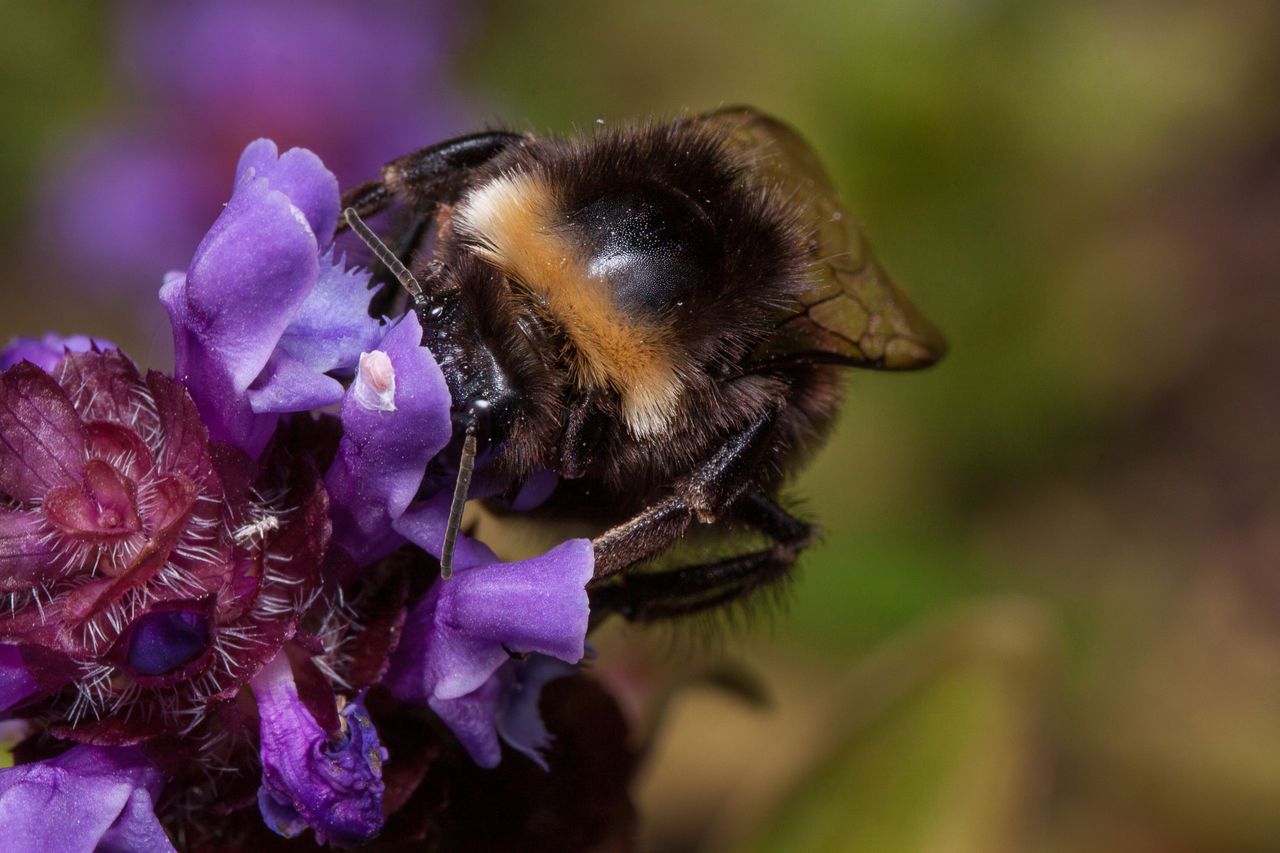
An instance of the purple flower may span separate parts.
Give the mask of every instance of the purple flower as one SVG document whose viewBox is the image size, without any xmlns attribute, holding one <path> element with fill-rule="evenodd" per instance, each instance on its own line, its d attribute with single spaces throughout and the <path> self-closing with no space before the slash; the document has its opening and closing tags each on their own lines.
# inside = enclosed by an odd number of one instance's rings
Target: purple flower
<svg viewBox="0 0 1280 853">
<path fill-rule="evenodd" d="M 497 720 L 505 679 L 498 674 L 514 654 L 542 654 L 573 664 L 582 658 L 590 608 L 585 586 L 592 576 L 594 561 L 590 541 L 583 539 L 568 540 L 542 556 L 516 563 L 502 563 L 482 544 L 462 537 L 455 553 L 455 574 L 447 580 L 437 580 L 420 603 L 411 611 L 386 682 L 400 700 L 428 704 L 447 724 L 479 765 L 494 766 L 500 759 Z M 402 516 L 395 527 L 428 552 L 439 556 L 449 495 L 444 495 Z"/>
<path fill-rule="evenodd" d="M 444 58 L 459 39 L 462 5 L 451 1 L 391 0 L 374 4 L 351 4 L 336 0 L 280 0 L 266 4 L 245 0 L 176 4 L 155 0 L 132 0 L 118 13 L 117 80 L 130 109 L 112 109 L 110 124 L 77 132 L 77 144 L 57 159 L 48 182 L 44 232 L 58 256 L 83 271 L 69 282 L 104 293 L 147 293 L 161 274 L 185 261 L 223 201 L 226 163 L 250 140 L 265 135 L 289 144 L 322 144 L 318 151 L 347 184 L 369 178 L 383 162 L 463 129 L 463 112 L 445 80 Z"/>
<path fill-rule="evenodd" d="M 391 527 L 414 499 L 429 460 L 446 445 L 450 438 L 449 393 L 442 374 L 427 348 L 421 346 L 422 331 L 416 316 L 410 311 L 391 329 L 375 351 L 362 355 L 356 377 L 342 405 L 343 434 L 336 459 L 326 475 L 326 484 L 333 504 L 334 538 L 359 564 L 366 564 L 389 554 L 405 540 Z"/>
<path fill-rule="evenodd" d="M 289 659 L 282 652 L 250 682 L 258 705 L 263 776 L 258 798 L 260 810 L 268 826 L 284 837 L 295 837 L 312 826 L 319 844 L 329 840 L 346 845 L 365 841 L 382 828 L 382 764 L 388 757 L 360 700 L 342 707 L 338 732 L 327 732 L 300 698 Z"/>
<path fill-rule="evenodd" d="M 82 335 L 63 336 L 48 332 L 40 338 L 19 337 L 12 340 L 0 353 L 0 372 L 22 361 L 28 361 L 47 372 L 51 371 L 59 365 L 66 354 L 70 352 L 86 352 L 95 348 L 99 350 L 116 349 L 111 342 Z"/>
<path fill-rule="evenodd" d="M 292 632 L 302 603 L 319 585 L 318 565 L 329 535 L 325 496 L 313 467 L 277 462 L 261 469 L 236 449 L 212 442 L 183 386 L 153 371 L 144 378 L 121 352 L 111 351 L 67 354 L 54 377 L 25 361 L 0 374 L 0 490 L 9 500 L 0 511 L 0 593 L 8 599 L 0 612 L 0 642 L 18 644 L 25 663 L 38 660 L 41 686 L 76 683 L 75 695 L 56 697 L 50 711 L 63 714 L 62 735 L 82 740 L 122 742 L 145 732 L 177 731 L 199 722 L 211 700 L 233 694 Z"/>
<path fill-rule="evenodd" d="M 87 339 L 20 340 L 2 355 L 14 362 L 0 377 L 0 719 L 20 723 L 22 765 L 0 775 L 0 825 L 21 843 L 52 849 L 170 849 L 153 809 L 160 802 L 167 821 L 226 807 L 226 822 L 183 826 L 188 843 L 259 848 L 268 829 L 291 839 L 312 828 L 319 844 L 358 845 L 382 831 L 386 818 L 420 796 L 444 798 L 421 818 L 442 825 L 450 819 L 439 775 L 465 776 L 499 763 L 503 741 L 542 766 L 551 737 L 538 709 L 543 685 L 572 672 L 584 649 L 594 555 L 588 540 L 571 540 L 534 559 L 505 564 L 477 540 L 459 539 L 452 578 L 432 580 L 430 555 L 440 558 L 451 492 L 424 474 L 451 437 L 450 395 L 413 312 L 387 325 L 367 316 L 368 277 L 335 263 L 331 245 L 338 209 L 336 181 L 313 154 L 260 140 L 243 151 L 231 200 L 198 249 L 186 274 L 172 274 L 161 295 L 173 321 L 177 375 L 142 374 L 122 352 Z M 555 476 L 528 481 L 512 506 L 527 509 L 550 495 Z M 402 701 L 434 710 L 457 738 L 442 738 Z M 547 706 L 561 756 L 573 754 L 559 706 Z M 383 781 L 384 750 L 374 719 L 403 758 Z M 261 765 L 256 808 L 236 781 Z M 388 843 L 401 830 L 411 818 L 387 824 Z"/>
<path fill-rule="evenodd" d="M 213 438 L 235 444 L 257 458 L 284 413 L 320 408 L 341 401 L 344 387 L 327 373 L 355 366 L 360 352 L 373 347 L 380 337 L 379 322 L 366 315 L 368 275 L 346 272 L 326 250 L 332 241 L 339 204 L 336 180 L 312 152 L 293 148 L 278 157 L 274 142 L 259 139 L 243 151 L 231 200 L 199 246 L 186 275 L 170 274 L 160 294 L 174 327 L 175 375 L 189 387 Z"/>
<path fill-rule="evenodd" d="M 104 747 L 79 745 L 53 759 L 0 770 L 0 834 L 6 850 L 67 852 L 100 850 L 163 851 L 174 849 L 153 811 L 163 783 L 163 776 L 138 747 Z"/>
</svg>

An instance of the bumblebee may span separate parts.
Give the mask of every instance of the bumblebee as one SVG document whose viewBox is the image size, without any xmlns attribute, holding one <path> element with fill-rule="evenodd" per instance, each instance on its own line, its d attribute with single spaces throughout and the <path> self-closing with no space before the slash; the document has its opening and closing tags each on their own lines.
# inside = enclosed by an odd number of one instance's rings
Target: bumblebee
<svg viewBox="0 0 1280 853">
<path fill-rule="evenodd" d="M 781 507 L 775 497 L 785 478 L 817 448 L 837 416 L 844 367 L 909 370 L 934 364 L 946 350 L 942 338 L 878 264 L 812 149 L 787 125 L 746 107 L 562 138 L 490 131 L 454 139 L 397 159 L 383 168 L 381 178 L 345 192 L 346 217 L 405 290 L 452 393 L 459 466 L 450 531 L 455 534 L 473 470 L 513 490 L 540 472 L 553 472 L 561 482 L 543 512 L 597 521 L 592 610 L 643 622 L 691 613 L 730 602 L 784 578 L 816 530 Z M 694 525 L 745 526 L 769 537 L 764 549 L 658 572 L 627 571 L 666 550 Z M 400 212 L 385 244 L 363 222 L 391 207 Z M 441 562 L 447 576 L 452 534 Z"/>
</svg>

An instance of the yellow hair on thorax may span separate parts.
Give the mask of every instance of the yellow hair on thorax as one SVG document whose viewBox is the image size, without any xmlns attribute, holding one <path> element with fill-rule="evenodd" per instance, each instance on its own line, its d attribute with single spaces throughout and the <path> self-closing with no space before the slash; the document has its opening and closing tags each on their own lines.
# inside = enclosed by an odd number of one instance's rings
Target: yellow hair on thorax
<svg viewBox="0 0 1280 853">
<path fill-rule="evenodd" d="M 467 194 L 456 211 L 456 228 L 484 259 L 508 275 L 516 285 L 533 295 L 564 331 L 572 345 L 575 376 L 582 387 L 609 387 L 619 395 L 624 419 L 632 433 L 640 438 L 659 434 L 670 422 L 683 385 L 672 359 L 671 329 L 621 314 L 611 300 L 608 282 L 588 275 L 585 261 L 562 225 L 561 206 L 545 180 L 523 172 L 500 176 Z"/>
</svg>

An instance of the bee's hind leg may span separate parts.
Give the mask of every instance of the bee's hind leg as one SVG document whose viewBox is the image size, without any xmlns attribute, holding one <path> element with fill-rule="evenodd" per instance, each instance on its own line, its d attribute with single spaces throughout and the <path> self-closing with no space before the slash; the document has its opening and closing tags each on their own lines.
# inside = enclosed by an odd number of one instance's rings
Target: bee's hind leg
<svg viewBox="0 0 1280 853">
<path fill-rule="evenodd" d="M 591 589 L 592 615 L 598 618 L 613 612 L 632 622 L 650 622 L 692 614 L 732 602 L 784 579 L 800 554 L 817 536 L 813 526 L 794 517 L 766 495 L 749 488 L 733 507 L 733 516 L 775 540 L 771 547 L 702 564 L 661 572 L 624 574 L 612 583 Z"/>
</svg>

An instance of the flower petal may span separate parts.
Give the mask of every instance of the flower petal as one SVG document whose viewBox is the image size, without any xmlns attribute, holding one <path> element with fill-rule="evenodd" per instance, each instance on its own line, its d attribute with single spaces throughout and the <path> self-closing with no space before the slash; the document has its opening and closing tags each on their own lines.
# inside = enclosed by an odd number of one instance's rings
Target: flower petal
<svg viewBox="0 0 1280 853">
<path fill-rule="evenodd" d="M 278 352 L 271 357 L 266 367 L 247 394 L 252 409 L 256 414 L 296 412 L 327 407 L 340 401 L 345 393 L 342 384 L 335 379 L 317 372 L 305 364 L 282 352 Z"/>
<path fill-rule="evenodd" d="M 511 652 L 526 653 L 539 652 L 573 664 L 582 658 L 590 608 L 585 585 L 592 575 L 593 553 L 588 539 L 566 541 L 543 556 L 512 564 L 495 563 L 457 568 L 452 578 L 436 581 L 408 618 L 385 683 L 401 701 L 428 702 L 459 699 L 479 690 L 509 659 Z"/>
<path fill-rule="evenodd" d="M 427 704 L 448 727 L 478 766 L 488 768 L 496 767 L 501 761 L 501 749 L 495 724 L 503 688 L 502 679 L 492 676 L 471 693 L 451 699 L 431 698 Z"/>
<path fill-rule="evenodd" d="M 390 359 L 395 385 L 394 411 L 362 407 L 355 385 L 348 392 L 342 408 L 343 437 L 337 455 L 325 478 L 333 506 L 335 539 L 358 563 L 367 563 L 386 555 L 399 544 L 391 526 L 404 512 L 417 491 L 430 458 L 447 444 L 451 434 L 449 393 L 442 374 L 428 350 L 421 345 L 421 326 L 412 311 L 389 331 L 378 348 Z"/>
<path fill-rule="evenodd" d="M 572 674 L 575 669 L 563 661 L 543 655 L 533 655 L 524 661 L 511 661 L 500 674 L 505 675 L 502 699 L 495 720 L 497 732 L 507 744 L 525 755 L 544 770 L 549 769 L 543 754 L 553 739 L 543 721 L 539 706 L 542 690 L 546 684 Z"/>
<path fill-rule="evenodd" d="M 306 218 L 319 246 L 327 246 L 332 242 L 339 212 L 339 192 L 336 178 L 312 151 L 300 148 L 292 148 L 277 157 L 277 145 L 272 140 L 261 138 L 249 144 L 243 151 L 236 170 L 235 183 L 237 188 L 249 174 L 258 179 L 265 179 L 273 190 L 283 193 Z"/>
<path fill-rule="evenodd" d="M 383 787 L 380 770 L 386 757 L 370 719 L 358 700 L 343 708 L 344 732 L 330 735 L 317 722 L 300 699 L 288 658 L 283 652 L 271 660 L 250 682 L 258 704 L 263 775 L 259 797 L 261 812 L 273 830 L 289 838 L 302 832 L 303 822 L 313 828 L 320 843 L 330 839 L 347 845 L 364 841 L 380 830 L 384 820 L 381 806 Z"/>
<path fill-rule="evenodd" d="M 228 204 L 198 248 L 187 275 L 167 277 L 161 296 L 174 326 L 175 374 L 189 389 L 214 438 L 232 442 L 256 457 L 266 442 L 275 423 L 275 416 L 255 416 L 244 394 L 268 362 L 286 328 L 310 292 L 319 271 L 316 239 L 303 214 L 284 193 L 271 189 L 266 180 L 245 174 Z"/>
<path fill-rule="evenodd" d="M 441 556 L 452 496 L 452 492 L 442 491 L 426 501 L 416 504 L 401 515 L 394 523 L 394 530 L 437 558 Z M 454 554 L 454 571 L 477 565 L 499 562 L 487 545 L 459 533 Z"/>
<path fill-rule="evenodd" d="M 544 725 L 539 709 L 542 688 L 552 681 L 572 674 L 574 668 L 563 662 L 543 655 L 533 655 L 526 661 L 506 660 L 500 669 L 475 690 L 463 696 L 449 699 L 433 697 L 426 703 L 448 727 L 478 766 L 488 768 L 497 766 L 501 759 L 500 739 L 529 758 L 544 770 L 549 769 L 542 753 L 551 743 L 552 737 Z"/>
<path fill-rule="evenodd" d="M 103 747 L 80 745 L 55 758 L 0 770 L 0 834 L 8 851 L 92 851 L 96 849 L 121 850 L 174 850 L 152 810 L 165 780 L 157 769 L 137 747 Z"/>
<path fill-rule="evenodd" d="M 492 650 L 521 653 L 541 652 L 574 664 L 582 658 L 590 606 L 584 584 L 592 577 L 593 555 L 589 539 L 568 540 L 542 556 L 512 564 L 490 564 L 460 571 L 447 581 L 438 581 L 441 591 L 436 620 L 441 635 L 431 653 L 441 655 L 443 676 L 436 685 L 436 696 L 456 696 L 474 689 L 473 678 L 492 656 L 475 651 L 487 644 Z"/>
<path fill-rule="evenodd" d="M 176 670 L 205 653 L 209 643 L 210 635 L 207 615 L 200 609 L 192 608 L 157 609 L 135 620 L 127 638 L 127 661 L 131 671 L 143 676 L 152 677 L 165 675 Z"/>
<path fill-rule="evenodd" d="M 369 288 L 370 273 L 360 269 L 346 269 L 343 263 L 334 261 L 333 252 L 331 248 L 320 260 L 320 274 L 315 286 L 286 330 L 280 342 L 280 350 L 319 373 L 354 367 L 361 352 L 376 348 L 384 333 L 381 321 L 369 315 L 368 310 L 372 293 Z"/>
</svg>

